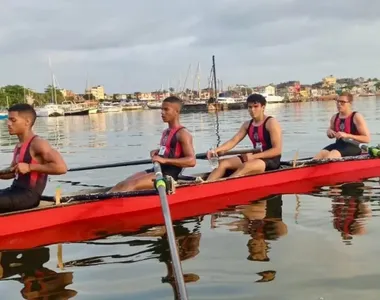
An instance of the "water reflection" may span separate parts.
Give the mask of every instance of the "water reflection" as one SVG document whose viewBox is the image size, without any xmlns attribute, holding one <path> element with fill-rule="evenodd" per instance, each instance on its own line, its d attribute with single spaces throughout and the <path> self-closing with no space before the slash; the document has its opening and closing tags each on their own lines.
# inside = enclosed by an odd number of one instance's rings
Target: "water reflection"
<svg viewBox="0 0 380 300">
<path fill-rule="evenodd" d="M 269 253 L 271 248 L 271 242 L 277 240 L 281 237 L 287 235 L 288 231 L 287 225 L 282 221 L 282 195 L 278 195 L 266 198 L 248 205 L 240 206 L 236 207 L 233 212 L 229 211 L 223 212 L 217 215 L 219 225 L 228 226 L 230 232 L 240 232 L 251 237 L 248 241 L 247 245 L 248 249 L 248 255 L 247 260 L 251 261 L 264 262 L 270 261 Z M 275 279 L 276 271 L 274 270 L 266 270 L 256 273 L 262 278 L 255 282 L 268 282 Z M 212 221 L 212 228 L 219 227 L 215 223 L 217 222 L 214 214 Z M 226 218 L 237 218 L 238 220 L 226 223 L 223 219 Z"/>
<path fill-rule="evenodd" d="M 154 259 L 166 264 L 167 274 L 161 278 L 161 282 L 170 284 L 171 288 L 173 289 L 174 299 L 180 299 L 176 286 L 173 267 L 171 260 L 169 244 L 167 238 L 165 226 L 157 226 L 148 229 L 139 234 L 133 235 L 139 239 L 113 242 L 87 242 L 87 244 L 91 244 L 107 246 L 118 245 L 127 245 L 131 247 L 144 247 L 144 249 L 127 255 L 113 254 L 111 255 L 97 256 L 71 261 L 64 263 L 64 267 L 84 267 L 100 265 L 135 263 Z M 201 236 L 200 229 L 200 223 L 202 218 L 189 219 L 179 222 L 174 222 L 173 227 L 177 244 L 179 257 L 181 261 L 188 260 L 197 256 L 200 251 L 199 249 Z M 197 282 L 200 278 L 196 273 L 183 273 L 185 283 Z M 191 230 L 185 226 L 187 223 L 195 228 Z"/>
<path fill-rule="evenodd" d="M 24 299 L 69 299 L 77 295 L 77 292 L 71 289 L 67 289 L 66 287 L 73 283 L 73 272 L 62 272 L 58 273 L 48 268 L 44 267 L 44 264 L 48 262 L 50 258 L 50 249 L 45 247 L 23 251 L 9 251 L 0 253 L 0 280 L 2 281 L 9 280 L 21 283 L 23 286 L 20 292 Z"/>
<path fill-rule="evenodd" d="M 365 195 L 365 184 L 361 182 L 362 183 L 349 183 L 337 186 L 328 187 L 318 193 L 313 194 L 316 196 L 322 196 L 332 198 L 331 211 L 333 219 L 332 222 L 333 226 L 340 234 L 343 242 L 347 245 L 351 245 L 354 236 L 363 235 L 367 233 L 366 225 L 372 216 L 372 211 L 370 203 L 371 195 Z"/>
</svg>

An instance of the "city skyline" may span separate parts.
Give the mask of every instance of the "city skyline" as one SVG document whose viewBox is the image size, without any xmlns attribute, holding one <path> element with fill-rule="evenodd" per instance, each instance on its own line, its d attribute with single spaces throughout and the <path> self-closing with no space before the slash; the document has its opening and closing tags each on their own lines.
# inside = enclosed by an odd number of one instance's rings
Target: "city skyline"
<svg viewBox="0 0 380 300">
<path fill-rule="evenodd" d="M 181 77 L 182 85 L 191 62 L 193 68 L 186 85 L 191 90 L 198 61 L 201 67 L 201 86 L 206 87 L 212 64 L 211 57 L 215 54 L 217 78 L 223 81 L 223 87 L 239 83 L 255 86 L 297 80 L 307 84 L 314 83 L 331 74 L 339 78 L 378 77 L 380 42 L 375 38 L 380 22 L 375 5 L 380 7 L 380 3 L 372 2 L 371 9 L 352 0 L 339 0 L 329 3 L 295 0 L 259 1 L 193 1 L 191 5 L 170 0 L 163 2 L 146 1 L 140 2 L 115 0 L 106 2 L 95 0 L 89 5 L 71 0 L 51 3 L 45 0 L 32 3 L 25 0 L 15 2 L 4 0 L 0 14 L 0 36 L 2 42 L 0 46 L 0 86 L 11 84 L 20 84 L 41 92 L 51 81 L 49 58 L 60 87 L 80 93 L 85 91 L 87 81 L 90 86 L 103 85 L 109 94 L 159 90 L 162 85 L 165 90 L 170 86 L 176 88 Z"/>
</svg>

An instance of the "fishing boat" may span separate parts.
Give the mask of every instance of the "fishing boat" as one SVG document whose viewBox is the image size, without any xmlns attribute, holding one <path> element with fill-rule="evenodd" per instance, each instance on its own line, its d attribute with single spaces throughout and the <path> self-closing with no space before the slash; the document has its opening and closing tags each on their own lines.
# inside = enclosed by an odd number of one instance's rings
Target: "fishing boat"
<svg viewBox="0 0 380 300">
<path fill-rule="evenodd" d="M 51 103 L 44 106 L 35 108 L 37 117 L 54 117 L 63 116 L 65 115 L 65 111 L 64 110 L 60 105 Z"/>
<path fill-rule="evenodd" d="M 119 102 L 115 102 L 115 103 L 107 101 L 103 101 L 99 106 L 99 111 L 102 113 L 118 112 L 122 112 L 122 107 Z"/>
<path fill-rule="evenodd" d="M 160 101 L 150 101 L 152 102 L 147 102 L 147 107 L 150 109 L 161 109 L 162 107 L 162 102 Z"/>
<path fill-rule="evenodd" d="M 120 102 L 121 106 L 122 106 L 122 110 L 141 110 L 143 109 L 143 105 L 139 102 L 135 100 L 131 100 L 129 101 L 124 101 Z"/>
<path fill-rule="evenodd" d="M 235 198 L 235 194 L 248 192 L 251 196 L 268 193 L 279 193 L 288 185 L 297 183 L 308 184 L 312 182 L 317 186 L 322 186 L 335 183 L 353 182 L 368 178 L 380 176 L 380 159 L 371 157 L 367 153 L 362 155 L 340 159 L 326 160 L 303 159 L 296 161 L 282 161 L 280 169 L 259 174 L 234 178 L 224 178 L 210 182 L 205 181 L 209 173 L 198 174 L 193 176 L 181 176 L 177 182 L 168 177 L 168 194 L 167 198 L 170 206 L 184 205 L 193 206 L 193 212 L 195 208 L 215 206 L 215 202 L 219 205 L 229 201 L 220 199 Z M 75 194 L 59 197 L 43 196 L 40 207 L 32 209 L 4 214 L 0 214 L 0 245 L 17 245 L 17 236 L 34 236 L 29 243 L 35 243 L 42 236 L 41 231 L 59 230 L 87 222 L 94 223 L 103 218 L 115 220 L 122 216 L 127 223 L 137 215 L 143 215 L 160 208 L 160 199 L 156 190 L 147 190 L 134 192 L 114 193 L 106 193 L 106 189 L 95 193 Z M 153 220 L 146 219 L 147 225 Z M 66 234 L 75 234 L 74 230 Z M 192 211 L 188 208 L 186 212 Z"/>
<path fill-rule="evenodd" d="M 61 105 L 61 106 L 64 111 L 64 115 L 67 116 L 86 115 L 90 114 L 89 113 L 90 108 L 83 107 L 82 105 L 75 103 L 72 101 L 63 101 Z"/>
</svg>

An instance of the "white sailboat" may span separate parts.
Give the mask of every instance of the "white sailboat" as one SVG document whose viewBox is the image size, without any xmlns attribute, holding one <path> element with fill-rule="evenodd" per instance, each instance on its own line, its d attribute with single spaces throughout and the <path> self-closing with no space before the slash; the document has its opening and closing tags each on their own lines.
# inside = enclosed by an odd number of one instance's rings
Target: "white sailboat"
<svg viewBox="0 0 380 300">
<path fill-rule="evenodd" d="M 60 116 L 64 116 L 65 112 L 63 108 L 59 105 L 57 103 L 57 98 L 55 82 L 55 77 L 52 71 L 50 56 L 49 59 L 49 66 L 51 71 L 52 81 L 52 102 L 42 107 L 37 107 L 36 110 L 37 117 L 47 117 Z"/>
</svg>

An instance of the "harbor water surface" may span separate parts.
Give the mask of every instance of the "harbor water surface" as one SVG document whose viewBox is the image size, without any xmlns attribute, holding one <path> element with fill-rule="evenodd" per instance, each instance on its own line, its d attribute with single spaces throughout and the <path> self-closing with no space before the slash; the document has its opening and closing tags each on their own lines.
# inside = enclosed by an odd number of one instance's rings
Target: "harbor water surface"
<svg viewBox="0 0 380 300">
<path fill-rule="evenodd" d="M 364 186 L 357 185 L 342 189 L 325 187 L 309 195 L 280 195 L 224 212 L 183 220 L 175 225 L 175 231 L 182 246 L 180 256 L 190 299 L 378 299 L 380 294 L 378 261 L 380 245 L 379 196 L 379 182 L 377 178 L 363 182 Z M 170 277 L 169 250 L 160 225 L 133 235 L 117 235 L 86 243 L 67 243 L 62 245 L 64 269 L 58 268 L 57 252 L 58 244 L 24 251 L 0 251 L 0 299 L 45 299 L 176 299 L 174 284 Z M 47 139 L 62 153 L 70 168 L 148 158 L 150 150 L 157 147 L 164 125 L 160 117 L 160 110 L 140 111 L 38 119 L 35 126 L 36 133 Z M 292 159 L 298 150 L 299 158 L 312 156 L 330 141 L 325 134 L 331 115 L 336 112 L 335 101 L 267 105 L 267 114 L 277 117 L 283 129 L 283 160 Z M 218 113 L 182 114 L 182 123 L 193 133 L 196 153 L 205 152 L 210 148 L 229 139 L 249 117 L 246 109 Z M 84 184 L 110 186 L 136 171 L 151 167 L 148 165 L 67 173 L 63 176 L 51 176 L 45 195 L 52 195 L 58 184 L 64 193 L 87 188 Z M 380 98 L 358 98 L 353 107 L 365 115 L 372 137 L 371 145 L 380 143 L 379 119 L 380 111 Z M 5 120 L 0 122 L 0 167 L 9 166 L 16 139 L 8 135 Z M 25 280 L 37 272 L 51 272 L 43 284 Z M 205 160 L 199 160 L 194 170 L 186 170 L 185 174 L 210 170 L 210 164 Z M 345 227 L 339 217 L 352 212 L 353 221 Z M 250 143 L 247 137 L 239 147 L 247 147 Z M 11 181 L 1 181 L 0 188 L 8 186 Z M 346 200 L 337 200 L 338 194 L 344 194 Z M 17 265 L 18 260 L 25 262 L 23 266 Z M 73 185 L 69 182 L 78 182 L 82 185 Z M 252 201 L 257 199 L 253 193 Z"/>
</svg>

